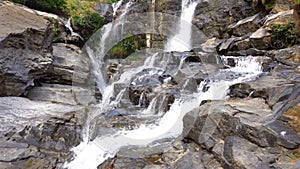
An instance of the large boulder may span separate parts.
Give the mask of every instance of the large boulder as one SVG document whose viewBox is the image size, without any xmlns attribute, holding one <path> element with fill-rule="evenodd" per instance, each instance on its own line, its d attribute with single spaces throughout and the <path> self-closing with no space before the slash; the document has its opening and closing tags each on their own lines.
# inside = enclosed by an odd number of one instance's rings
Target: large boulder
<svg viewBox="0 0 300 169">
<path fill-rule="evenodd" d="M 209 37 L 214 37 L 223 38 L 223 36 L 227 36 L 225 32 L 227 27 L 231 24 L 247 17 L 255 15 L 259 10 L 252 7 L 252 3 L 247 1 L 241 0 L 235 1 L 237 0 L 216 0 L 214 1 L 201 1 L 198 5 L 195 12 L 195 17 L 193 23 L 200 29 Z"/>
<path fill-rule="evenodd" d="M 73 155 L 69 152 L 69 148 L 76 146 L 81 140 L 81 131 L 84 121 L 84 108 L 79 106 L 69 106 L 38 101 L 30 101 L 29 99 L 18 97 L 0 97 L 0 121 L 1 125 L 0 132 L 0 151 L 1 167 L 16 168 L 52 168 L 63 164 L 68 159 Z"/>
<path fill-rule="evenodd" d="M 26 8 L 22 8 L 13 4 L 4 2 L 0 4 L 0 24 L 0 83 L 2 84 L 0 87 L 0 96 L 19 96 L 25 93 L 26 89 L 30 86 L 34 85 L 34 80 L 40 78 L 48 69 L 52 61 L 51 53 L 52 49 L 51 45 L 53 33 L 50 23 L 42 17 L 36 15 L 27 11 Z"/>
<path fill-rule="evenodd" d="M 209 103 L 187 114 L 184 118 L 184 135 L 188 138 L 193 139 L 194 141 L 207 149 L 211 149 L 221 140 L 230 135 L 238 135 L 249 140 L 254 143 L 262 147 L 279 145 L 287 148 L 294 149 L 298 147 L 300 139 L 296 132 L 289 126 L 273 119 L 274 115 L 272 111 L 267 104 L 264 103 L 263 99 L 240 100 L 222 103 L 223 102 Z M 286 131 L 283 135 L 282 131 Z"/>
</svg>

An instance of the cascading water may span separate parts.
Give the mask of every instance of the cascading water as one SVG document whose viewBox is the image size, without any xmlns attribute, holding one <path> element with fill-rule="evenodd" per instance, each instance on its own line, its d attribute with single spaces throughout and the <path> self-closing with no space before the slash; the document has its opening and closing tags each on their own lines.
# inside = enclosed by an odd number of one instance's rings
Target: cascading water
<svg viewBox="0 0 300 169">
<path fill-rule="evenodd" d="M 256 78 L 261 72 L 261 65 L 252 57 L 221 57 L 225 65 L 229 59 L 234 59 L 235 66 L 220 70 L 210 75 L 199 84 L 197 91 L 186 94 L 182 93 L 179 97 L 177 97 L 167 112 L 162 112 L 162 107 L 155 111 L 155 105 L 161 102 L 158 97 L 153 97 L 147 108 L 139 114 L 140 117 L 154 115 L 156 111 L 160 111 L 159 114 L 163 116 L 157 119 L 151 124 L 142 124 L 131 130 L 122 129 L 114 133 L 95 137 L 92 141 L 90 135 L 92 123 L 89 123 L 102 113 L 106 112 L 115 108 L 118 104 L 126 91 L 125 89 L 121 90 L 114 101 L 111 100 L 114 94 L 114 85 L 119 84 L 124 84 L 125 86 L 136 85 L 132 80 L 157 74 L 160 75 L 165 71 L 170 68 L 169 63 L 173 60 L 169 57 L 162 61 L 162 56 L 157 53 L 151 56 L 146 58 L 140 66 L 124 70 L 117 80 L 107 85 L 103 79 L 102 73 L 97 71 L 102 67 L 97 64 L 99 57 L 95 57 L 91 52 L 89 53 L 95 72 L 97 83 L 103 97 L 101 103 L 97 106 L 97 110 L 90 112 L 87 120 L 87 124 L 84 130 L 84 141 L 72 150 L 75 154 L 74 160 L 64 165 L 65 168 L 76 169 L 94 169 L 107 159 L 115 156 L 118 151 L 122 148 L 130 146 L 147 146 L 155 142 L 166 139 L 175 139 L 181 135 L 183 128 L 183 116 L 187 113 L 200 105 L 203 100 L 222 100 L 226 99 L 227 91 L 230 85 Z M 167 50 L 190 50 L 190 46 L 185 44 L 190 44 L 190 37 L 186 36 L 186 32 L 190 35 L 190 29 L 185 27 L 185 22 L 191 23 L 191 19 L 193 15 L 197 3 L 183 0 L 182 14 L 180 18 L 189 18 L 189 20 L 181 21 L 179 35 L 172 38 L 168 44 Z M 176 66 L 176 71 L 169 71 L 175 73 L 181 71 L 185 68 L 185 61 L 186 57 L 182 57 Z M 109 37 L 109 33 L 105 34 L 113 29 L 113 25 L 103 27 L 104 35 L 100 43 L 105 43 L 105 39 Z M 172 78 L 167 78 L 163 80 L 162 85 L 169 82 Z M 144 95 L 142 93 L 138 105 L 142 105 Z M 99 44 L 103 45 L 100 54 L 104 54 L 105 44 Z M 121 3 L 114 6 L 119 8 Z M 130 4 L 126 4 L 126 8 L 129 8 Z M 138 75 L 141 71 L 145 75 Z M 187 83 L 184 83 L 183 87 L 187 86 Z"/>
<path fill-rule="evenodd" d="M 192 28 L 192 24 L 191 24 L 194 14 L 195 9 L 198 3 L 198 1 L 192 0 L 182 0 L 182 10 L 179 23 L 179 29 L 175 36 L 168 40 L 165 51 L 190 51 L 191 49 L 191 44 Z"/>
</svg>

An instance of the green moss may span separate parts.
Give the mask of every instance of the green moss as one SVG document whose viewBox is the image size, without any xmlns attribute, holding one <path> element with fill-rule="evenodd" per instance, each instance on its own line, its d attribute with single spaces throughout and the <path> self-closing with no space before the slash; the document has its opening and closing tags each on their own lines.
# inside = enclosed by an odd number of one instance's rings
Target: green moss
<svg viewBox="0 0 300 169">
<path fill-rule="evenodd" d="M 297 39 L 295 22 L 287 22 L 285 23 L 277 24 L 273 24 L 271 25 L 272 33 L 272 43 L 273 47 L 278 49 L 287 47 L 291 46 L 295 44 Z"/>
<path fill-rule="evenodd" d="M 266 1 L 266 3 L 264 5 L 266 10 L 268 10 L 272 9 L 275 5 L 275 0 L 270 0 Z"/>
<path fill-rule="evenodd" d="M 110 51 L 110 57 L 113 58 L 125 58 L 127 57 L 131 54 L 135 52 L 145 48 L 146 44 L 145 43 L 145 35 L 137 35 L 135 36 L 131 36 L 123 40 L 114 46 Z M 130 59 L 134 59 L 137 57 L 134 55 L 132 55 Z"/>
<path fill-rule="evenodd" d="M 82 36 L 87 40 L 91 35 L 105 24 L 108 22 L 95 11 L 96 4 L 100 0 L 9 0 L 13 2 L 22 4 L 34 9 L 57 14 L 67 15 L 72 18 L 73 25 L 78 33 L 80 31 L 81 36 Z M 113 3 L 118 0 L 104 0 L 103 2 Z M 60 40 L 55 38 L 54 41 Z"/>
<path fill-rule="evenodd" d="M 31 8 L 43 11 L 48 12 L 59 14 L 61 14 L 63 13 L 62 10 L 66 4 L 66 0 L 8 0 L 17 3 L 19 3 L 27 6 Z"/>
</svg>

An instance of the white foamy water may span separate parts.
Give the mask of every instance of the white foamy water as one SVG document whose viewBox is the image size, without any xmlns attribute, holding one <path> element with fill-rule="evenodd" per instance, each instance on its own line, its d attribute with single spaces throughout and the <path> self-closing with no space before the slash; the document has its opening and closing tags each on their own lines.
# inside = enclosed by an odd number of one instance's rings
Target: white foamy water
<svg viewBox="0 0 300 169">
<path fill-rule="evenodd" d="M 239 73 L 238 77 L 233 79 L 227 80 L 226 77 L 216 75 L 210 78 L 206 81 L 201 82 L 199 86 L 199 91 L 200 92 L 188 95 L 184 95 L 179 99 L 175 100 L 169 111 L 160 119 L 155 122 L 157 123 L 150 125 L 142 125 L 138 128 L 130 131 L 123 130 L 111 135 L 99 137 L 90 142 L 84 142 L 72 149 L 76 155 L 74 160 L 64 166 L 73 169 L 80 169 L 84 168 L 89 169 L 94 169 L 108 158 L 113 158 L 120 149 L 120 148 L 128 146 L 147 146 L 155 141 L 167 138 L 176 138 L 183 132 L 183 118 L 186 113 L 198 107 L 203 100 L 225 100 L 228 88 L 232 85 L 238 83 L 256 78 L 261 72 L 261 66 L 254 58 L 249 56 L 250 57 L 240 57 L 235 59 L 236 66 L 228 69 L 220 70 L 219 75 L 224 74 L 225 75 L 230 72 L 235 71 L 235 73 Z M 202 92 L 204 87 L 209 87 L 208 91 Z M 223 57 L 224 61 L 229 57 Z M 216 79 L 216 77 L 221 78 L 222 79 Z"/>
<path fill-rule="evenodd" d="M 192 29 L 192 21 L 194 14 L 195 9 L 198 3 L 198 1 L 190 0 L 182 0 L 182 12 L 180 17 L 179 26 L 179 30 L 177 34 L 175 36 L 168 40 L 165 51 L 190 51 L 192 42 L 191 43 Z"/>
<path fill-rule="evenodd" d="M 203 100 L 225 100 L 228 90 L 231 85 L 256 78 L 261 72 L 261 65 L 252 57 L 221 57 L 225 62 L 229 58 L 233 58 L 236 64 L 236 67 L 225 69 L 203 81 L 198 87 L 198 92 L 187 95 L 183 95 L 174 102 L 170 108 L 161 118 L 156 120 L 153 124 L 148 125 L 144 124 L 133 130 L 120 130 L 114 134 L 97 137 L 91 141 L 89 131 L 91 127 L 90 121 L 100 114 L 116 105 L 121 98 L 125 90 L 123 90 L 116 96 L 116 100 L 112 102 L 110 99 L 114 94 L 114 83 L 121 83 L 129 85 L 131 79 L 139 72 L 146 68 L 153 68 L 155 64 L 155 57 L 159 54 L 155 54 L 145 60 L 143 65 L 134 69 L 128 69 L 120 76 L 119 80 L 110 84 L 106 84 L 100 70 L 101 66 L 97 65 L 97 61 L 92 53 L 88 53 L 92 55 L 91 62 L 94 62 L 95 74 L 97 77 L 98 86 L 103 96 L 102 102 L 98 105 L 99 109 L 89 113 L 89 116 L 83 132 L 84 141 L 79 145 L 72 149 L 75 155 L 72 161 L 64 165 L 65 168 L 74 169 L 95 169 L 106 160 L 115 156 L 121 148 L 129 146 L 145 146 L 164 139 L 174 139 L 181 135 L 183 128 L 183 117 L 190 111 L 198 107 Z M 197 3 L 186 0 L 182 0 L 182 11 L 180 23 L 180 28 L 178 34 L 168 41 L 166 50 L 183 51 L 188 51 L 191 47 L 191 27 L 185 25 L 191 23 Z M 109 32 L 113 29 L 113 25 L 109 25 L 103 28 L 104 34 L 101 41 L 101 52 L 104 53 L 106 39 L 109 38 Z M 140 116 L 153 114 L 154 106 L 158 99 L 154 97 L 147 109 L 142 112 Z M 167 67 L 168 63 L 168 58 L 159 64 L 161 69 Z M 122 5 L 122 0 L 114 5 L 114 13 Z M 125 7 L 127 11 L 133 2 L 130 1 Z M 183 58 L 178 69 L 180 69 L 184 62 Z M 121 14 L 120 18 L 125 15 Z M 202 89 L 209 88 L 206 90 Z"/>
</svg>

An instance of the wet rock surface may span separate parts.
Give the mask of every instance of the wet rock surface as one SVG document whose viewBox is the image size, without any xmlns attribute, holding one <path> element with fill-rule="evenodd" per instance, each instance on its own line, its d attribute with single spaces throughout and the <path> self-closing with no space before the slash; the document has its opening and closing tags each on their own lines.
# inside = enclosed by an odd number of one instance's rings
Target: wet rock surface
<svg viewBox="0 0 300 169">
<path fill-rule="evenodd" d="M 1 128 L 0 135 L 1 167 L 8 168 L 49 168 L 61 166 L 65 160 L 71 158 L 71 155 L 69 149 L 80 142 L 81 138 L 81 131 L 84 112 L 84 108 L 79 106 L 68 106 L 46 102 L 35 101 L 31 101 L 25 98 L 15 97 L 0 97 L 0 104 Z"/>
<path fill-rule="evenodd" d="M 100 115 L 96 114 L 99 107 L 95 106 L 89 109 L 81 105 L 96 104 L 100 96 L 98 92 L 85 87 L 90 86 L 95 87 L 94 81 L 89 83 L 91 63 L 87 58 L 81 57 L 82 51 L 78 46 L 62 43 L 52 44 L 53 32 L 50 24 L 45 18 L 14 5 L 0 1 L 0 7 L 0 34 L 0 96 L 23 96 L 28 98 L 16 97 L 0 97 L 0 168 L 63 168 L 63 164 L 74 157 L 70 149 L 82 141 L 82 133 L 88 113 L 95 112 L 95 117 L 91 121 L 93 129 L 90 139 L 114 133 L 120 130 L 133 130 L 144 124 L 151 124 L 164 115 L 178 98 L 184 95 L 188 96 L 198 91 L 199 84 L 209 77 L 214 80 L 221 76 L 220 70 L 236 66 L 236 58 L 252 55 L 262 64 L 263 73 L 256 79 L 230 86 L 227 100 L 205 100 L 199 106 L 184 117 L 183 123 L 184 127 L 182 135 L 174 141 L 166 139 L 167 144 L 158 144 L 145 147 L 134 147 L 124 148 L 112 159 L 108 160 L 97 168 L 142 168 L 146 169 L 189 168 L 193 169 L 218 168 L 274 168 L 278 169 L 291 168 L 300 168 L 299 132 L 299 95 L 300 91 L 299 44 L 278 50 L 272 44 L 273 34 L 270 30 L 272 24 L 282 24 L 290 20 L 295 21 L 295 27 L 299 28 L 299 15 L 292 9 L 293 1 L 277 1 L 269 16 L 265 16 L 266 11 L 258 12 L 259 8 L 251 6 L 252 1 L 201 1 L 197 8 L 195 17 L 193 21 L 201 31 L 209 37 L 213 37 L 200 47 L 190 52 L 162 52 L 157 54 L 155 58 L 149 60 L 143 69 L 136 71 L 132 79 L 120 77 L 123 72 L 136 68 L 144 58 L 131 58 L 109 61 L 106 81 L 114 80 L 119 82 L 114 84 L 114 96 L 106 99 L 113 105 Z M 167 0 L 145 5 L 138 4 L 134 6 L 130 13 L 148 11 L 152 5 L 153 10 L 179 15 L 181 6 L 181 1 Z M 103 3 L 97 7 L 107 19 L 111 19 L 112 9 Z M 240 72 L 228 72 L 228 80 L 238 77 Z M 151 64 L 157 66 L 158 69 L 149 68 Z M 11 27 L 1 27 L 2 23 Z"/>
<path fill-rule="evenodd" d="M 1 4 L 0 12 L 2 25 L 9 25 L 9 27 L 5 26 L 2 26 L 0 32 L 0 80 L 1 84 L 0 91 L 0 96 L 18 96 L 23 95 L 28 87 L 33 85 L 33 80 L 42 76 L 48 69 L 52 61 L 52 57 L 50 53 L 52 49 L 51 45 L 53 36 L 51 24 L 44 18 L 31 13 L 17 6 L 7 3 Z"/>
</svg>

